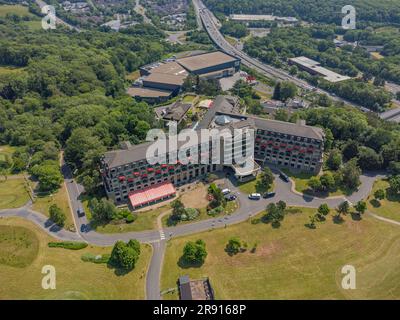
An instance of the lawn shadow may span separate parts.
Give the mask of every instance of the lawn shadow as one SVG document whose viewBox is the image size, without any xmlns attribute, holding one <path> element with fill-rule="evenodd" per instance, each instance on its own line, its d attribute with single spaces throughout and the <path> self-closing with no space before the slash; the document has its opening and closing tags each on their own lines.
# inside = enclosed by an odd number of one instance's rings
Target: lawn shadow
<svg viewBox="0 0 400 320">
<path fill-rule="evenodd" d="M 372 199 L 371 198 L 370 203 L 374 208 L 378 208 L 382 206 L 381 205 L 380 201 L 379 201 L 376 199 Z"/>
<path fill-rule="evenodd" d="M 332 217 L 333 223 L 338 224 L 342 224 L 344 221 L 343 217 L 340 215 L 335 215 Z"/>
<path fill-rule="evenodd" d="M 353 212 L 352 211 L 351 216 L 353 221 L 361 221 L 362 219 L 362 217 L 359 213 Z"/>
<path fill-rule="evenodd" d="M 191 263 L 186 261 L 183 256 L 181 256 L 177 263 L 178 266 L 183 269 L 195 268 L 199 268 L 204 264 L 202 263 Z"/>
<path fill-rule="evenodd" d="M 134 268 L 130 269 L 125 269 L 115 266 L 111 261 L 107 262 L 107 268 L 110 269 L 114 270 L 114 274 L 119 277 L 122 276 L 124 276 L 131 272 Z"/>
</svg>

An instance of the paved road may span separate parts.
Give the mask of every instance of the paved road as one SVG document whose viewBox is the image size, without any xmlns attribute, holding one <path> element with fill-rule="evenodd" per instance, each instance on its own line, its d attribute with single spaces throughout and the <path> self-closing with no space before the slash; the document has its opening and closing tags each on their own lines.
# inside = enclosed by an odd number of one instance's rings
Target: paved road
<svg viewBox="0 0 400 320">
<path fill-rule="evenodd" d="M 299 87 L 310 91 L 314 91 L 317 93 L 329 95 L 331 99 L 351 105 L 360 109 L 366 112 L 369 110 L 345 99 L 333 95 L 329 92 L 313 86 L 303 80 L 291 75 L 285 71 L 265 64 L 256 59 L 249 56 L 242 51 L 228 43 L 219 31 L 215 16 L 212 13 L 202 2 L 201 0 L 193 0 L 196 13 L 201 19 L 204 27 L 211 39 L 219 48 L 228 53 L 241 59 L 242 63 L 246 66 L 256 70 L 270 78 L 281 80 L 289 80 L 294 83 Z"/>
</svg>

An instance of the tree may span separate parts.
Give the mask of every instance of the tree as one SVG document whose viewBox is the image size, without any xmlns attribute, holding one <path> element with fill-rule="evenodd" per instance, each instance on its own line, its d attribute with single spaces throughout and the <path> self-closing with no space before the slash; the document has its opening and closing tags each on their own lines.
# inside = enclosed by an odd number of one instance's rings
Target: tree
<svg viewBox="0 0 400 320">
<path fill-rule="evenodd" d="M 226 246 L 226 252 L 231 255 L 234 255 L 240 252 L 242 245 L 242 244 L 239 238 L 235 237 L 231 238 L 230 238 L 227 245 Z"/>
<path fill-rule="evenodd" d="M 283 121 L 287 122 L 289 118 L 289 114 L 286 110 L 282 109 L 279 109 L 275 112 L 274 119 L 279 121 Z"/>
<path fill-rule="evenodd" d="M 92 219 L 98 222 L 107 221 L 109 221 L 113 219 L 117 216 L 117 209 L 114 204 L 110 201 L 105 199 L 101 199 L 99 200 L 96 198 L 92 198 L 89 202 L 89 207 L 91 211 L 92 215 Z"/>
<path fill-rule="evenodd" d="M 186 214 L 185 213 L 185 207 L 181 200 L 179 199 L 175 199 L 171 204 L 172 210 L 171 219 L 175 221 L 177 221 L 181 220 L 182 215 Z"/>
<path fill-rule="evenodd" d="M 328 205 L 326 204 L 321 204 L 318 209 L 318 213 L 322 214 L 324 216 L 328 215 L 330 211 L 330 209 Z"/>
<path fill-rule="evenodd" d="M 266 209 L 266 213 L 263 218 L 266 222 L 271 222 L 273 227 L 279 227 L 281 222 L 284 218 L 286 205 L 283 201 L 276 204 L 272 203 L 268 204 Z"/>
<path fill-rule="evenodd" d="M 39 187 L 41 191 L 48 191 L 53 192 L 59 188 L 63 180 L 59 167 L 56 163 L 44 163 L 41 165 L 36 165 L 31 169 L 31 173 L 36 176 L 39 182 Z"/>
<path fill-rule="evenodd" d="M 322 185 L 320 179 L 318 177 L 314 176 L 307 181 L 307 183 L 308 187 L 314 192 L 316 192 L 322 189 Z"/>
<path fill-rule="evenodd" d="M 327 160 L 326 163 L 329 169 L 334 170 L 334 171 L 339 169 L 341 167 L 342 163 L 342 155 L 340 150 L 336 149 L 332 149 L 330 152 Z"/>
<path fill-rule="evenodd" d="M 365 201 L 359 200 L 361 201 L 358 201 L 354 207 L 358 214 L 360 215 L 364 214 L 367 208 L 367 205 Z"/>
<path fill-rule="evenodd" d="M 305 226 L 307 226 L 311 229 L 315 229 L 316 227 L 316 226 L 315 222 L 317 217 L 314 215 L 310 215 L 309 218 L 309 223 Z"/>
<path fill-rule="evenodd" d="M 66 216 L 62 210 L 55 204 L 52 204 L 49 208 L 49 214 L 50 220 L 51 220 L 56 224 L 61 227 L 63 227 L 65 223 L 66 217 Z"/>
<path fill-rule="evenodd" d="M 340 203 L 337 209 L 337 212 L 340 214 L 348 214 L 350 209 L 350 205 L 348 201 L 342 201 L 344 202 Z"/>
<path fill-rule="evenodd" d="M 362 169 L 367 170 L 376 170 L 381 168 L 382 164 L 382 158 L 376 151 L 371 148 L 365 147 L 360 147 L 359 152 L 358 164 Z"/>
<path fill-rule="evenodd" d="M 400 175 L 397 175 L 393 176 L 389 179 L 390 191 L 395 194 L 399 193 L 400 191 Z"/>
<path fill-rule="evenodd" d="M 270 188 L 274 181 L 274 177 L 270 169 L 271 168 L 266 167 L 262 170 L 264 171 L 261 173 L 260 185 L 261 185 L 263 189 L 267 191 Z"/>
<path fill-rule="evenodd" d="M 379 189 L 375 191 L 374 194 L 374 198 L 378 200 L 383 200 L 385 197 L 385 191 L 383 189 Z"/>
<path fill-rule="evenodd" d="M 356 188 L 361 182 L 360 181 L 361 170 L 357 165 L 357 159 L 354 159 L 350 160 L 345 164 L 341 170 L 342 180 L 342 182 L 347 188 L 352 189 Z"/>
<path fill-rule="evenodd" d="M 191 264 L 203 264 L 207 255 L 206 246 L 204 241 L 199 239 L 195 242 L 190 241 L 185 244 L 183 251 L 183 259 L 187 262 Z"/>
<path fill-rule="evenodd" d="M 130 270 L 134 268 L 137 261 L 138 261 L 140 254 L 140 243 L 136 240 L 129 240 L 128 244 L 122 241 L 116 242 L 111 253 L 110 262 L 115 266 L 126 270 Z"/>
<path fill-rule="evenodd" d="M 336 184 L 333 174 L 330 172 L 326 172 L 320 177 L 320 181 L 321 187 L 323 190 L 330 190 L 334 189 Z"/>
<path fill-rule="evenodd" d="M 297 94 L 297 87 L 294 83 L 287 81 L 283 81 L 281 84 L 280 89 L 280 93 L 279 100 L 285 101 L 296 96 Z"/>
<path fill-rule="evenodd" d="M 274 88 L 274 90 L 272 98 L 275 100 L 280 100 L 281 98 L 281 82 L 277 82 Z"/>
</svg>

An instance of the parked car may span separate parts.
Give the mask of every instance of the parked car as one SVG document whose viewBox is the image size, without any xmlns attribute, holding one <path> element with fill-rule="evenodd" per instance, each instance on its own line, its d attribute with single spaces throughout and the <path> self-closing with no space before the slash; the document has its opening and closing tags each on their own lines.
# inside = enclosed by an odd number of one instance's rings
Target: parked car
<svg viewBox="0 0 400 320">
<path fill-rule="evenodd" d="M 78 217 L 84 217 L 85 215 L 85 214 L 84 210 L 80 208 L 80 209 L 77 210 Z"/>
<path fill-rule="evenodd" d="M 229 195 L 225 195 L 225 199 L 228 201 L 233 201 L 237 199 L 237 196 L 233 194 L 227 194 Z"/>
<path fill-rule="evenodd" d="M 222 192 L 223 195 L 227 195 L 232 192 L 230 191 L 232 190 L 225 188 L 227 189 L 223 189 Z"/>
<path fill-rule="evenodd" d="M 288 182 L 290 181 L 288 176 L 282 172 L 279 174 L 279 176 L 283 181 Z"/>
<path fill-rule="evenodd" d="M 267 192 L 263 194 L 263 198 L 271 198 L 275 196 L 277 194 L 274 192 Z"/>
<path fill-rule="evenodd" d="M 248 198 L 252 200 L 257 200 L 261 199 L 261 194 L 257 193 L 253 193 L 249 195 Z"/>
</svg>

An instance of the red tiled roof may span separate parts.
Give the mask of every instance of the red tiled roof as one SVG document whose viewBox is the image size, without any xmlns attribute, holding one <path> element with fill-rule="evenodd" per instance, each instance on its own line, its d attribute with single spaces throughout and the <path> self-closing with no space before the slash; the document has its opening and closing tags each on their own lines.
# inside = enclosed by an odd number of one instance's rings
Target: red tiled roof
<svg viewBox="0 0 400 320">
<path fill-rule="evenodd" d="M 147 187 L 141 190 L 134 191 L 129 194 L 129 199 L 133 208 L 141 205 L 147 204 L 153 201 L 156 201 L 164 197 L 170 196 L 176 193 L 175 188 L 171 182 L 163 182 L 163 183 Z"/>
</svg>

